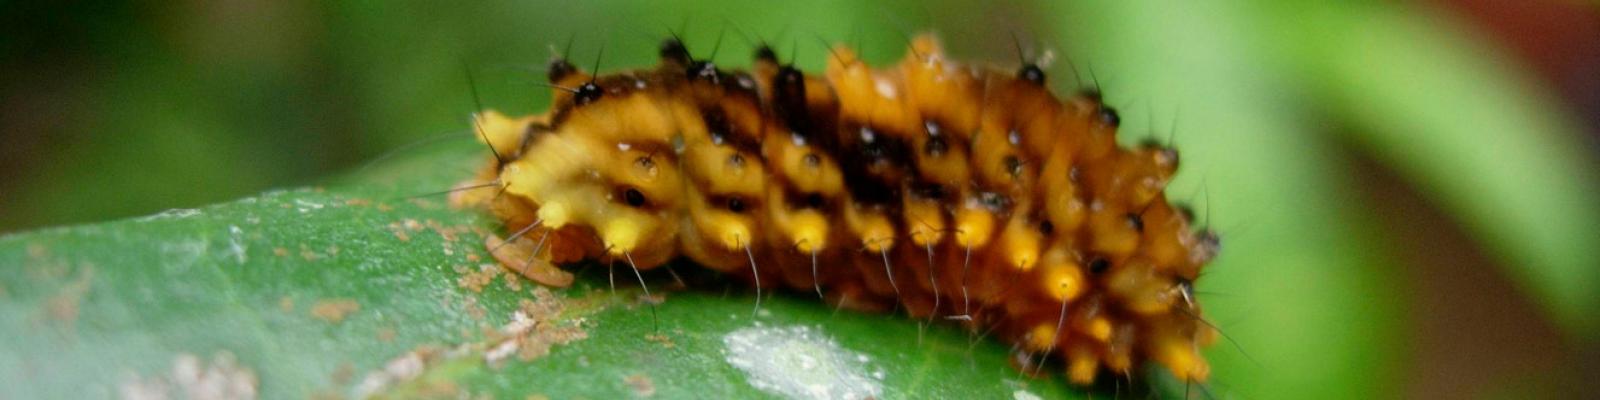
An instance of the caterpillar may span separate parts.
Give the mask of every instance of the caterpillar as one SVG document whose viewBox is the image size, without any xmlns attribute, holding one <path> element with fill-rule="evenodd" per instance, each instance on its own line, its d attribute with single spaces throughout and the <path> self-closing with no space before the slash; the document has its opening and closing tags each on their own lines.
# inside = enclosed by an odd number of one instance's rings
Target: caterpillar
<svg viewBox="0 0 1600 400">
<path fill-rule="evenodd" d="M 574 277 L 557 266 L 586 260 L 627 263 L 636 275 L 680 258 L 753 284 L 758 290 L 779 286 L 813 292 L 835 306 L 871 311 L 903 310 L 912 317 L 953 321 L 1011 342 L 1027 365 L 1035 354 L 1059 357 L 1069 382 L 1091 385 L 1102 370 L 1124 375 L 1148 362 L 1162 365 L 1181 381 L 1204 382 L 1211 371 L 1199 351 L 1217 340 L 1218 332 L 1202 319 L 1192 284 L 1220 248 L 1217 234 L 1192 228 L 1193 211 L 1167 202 L 1163 191 L 1179 165 L 1178 152 L 1153 141 L 1130 147 L 1117 144 L 1120 116 L 1094 88 L 1058 98 L 1045 84 L 1045 70 L 1029 60 L 1014 70 L 949 60 L 933 35 L 911 38 L 905 59 L 884 69 L 869 68 L 849 46 L 833 46 L 822 75 L 808 74 L 779 60 L 771 46 L 759 46 L 750 70 L 725 70 L 708 60 L 694 58 L 677 37 L 662 42 L 656 67 L 608 74 L 582 71 L 563 57 L 552 59 L 547 74 L 553 104 L 542 114 L 513 117 L 488 109 L 474 116 L 475 129 L 494 157 L 471 183 L 500 190 L 456 192 L 455 202 L 482 205 L 512 232 L 505 240 L 491 235 L 484 244 L 502 265 L 545 285 L 568 286 Z"/>
</svg>

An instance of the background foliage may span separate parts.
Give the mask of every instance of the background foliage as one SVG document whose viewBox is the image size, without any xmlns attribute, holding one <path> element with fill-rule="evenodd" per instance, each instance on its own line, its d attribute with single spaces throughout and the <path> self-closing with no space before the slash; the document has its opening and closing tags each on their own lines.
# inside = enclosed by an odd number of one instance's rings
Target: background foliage
<svg viewBox="0 0 1600 400">
<path fill-rule="evenodd" d="M 939 32 L 956 55 L 1008 65 L 1016 59 L 1013 34 L 1027 50 L 1055 49 L 1051 84 L 1064 91 L 1096 82 L 1124 112 L 1126 140 L 1173 138 L 1185 165 L 1169 194 L 1193 201 L 1224 234 L 1225 254 L 1200 284 L 1209 315 L 1236 341 L 1214 347 L 1218 395 L 1273 399 L 1314 387 L 1318 397 L 1418 396 L 1499 393 L 1577 394 L 1599 358 L 1600 200 L 1594 137 L 1584 134 L 1582 118 L 1496 43 L 1432 3 L 1281 4 L 1270 2 L 1075 4 L 860 3 L 618 2 L 402 7 L 377 2 L 19 4 L 6 10 L 4 119 L 5 145 L 0 151 L 0 230 L 86 222 L 233 199 L 270 188 L 300 185 L 393 152 L 397 160 L 463 144 L 455 139 L 402 148 L 443 136 L 463 137 L 472 103 L 461 62 L 474 70 L 484 106 L 519 112 L 536 112 L 548 100 L 536 83 L 551 49 L 572 42 L 573 59 L 592 60 L 604 47 L 603 70 L 650 65 L 655 43 L 670 29 L 679 30 L 699 54 L 726 32 L 716 59 L 723 65 L 746 65 L 753 38 L 766 38 L 814 72 L 823 64 L 823 40 L 858 43 L 869 62 L 898 60 L 907 34 L 926 28 Z M 126 223 L 9 236 L 1 265 L 9 329 L 28 325 L 26 311 L 49 293 L 21 287 L 27 243 L 50 237 L 87 250 L 106 245 L 64 239 L 96 230 L 143 229 Z M 370 174 L 343 179 L 331 189 L 338 195 L 375 196 L 374 179 Z M 30 368 L 13 356 L 34 342 L 7 339 L 0 366 Z M 126 258 L 127 268 L 160 264 L 160 255 Z M 361 362 L 369 367 L 395 354 L 372 349 Z M 312 359 L 284 362 L 324 372 L 333 367 Z M 32 370 L 58 379 L 85 371 Z M 381 190 L 420 193 L 439 188 L 401 186 Z M 407 182 L 414 186 L 454 180 L 446 176 Z M 380 162 L 379 172 L 405 167 Z"/>
</svg>

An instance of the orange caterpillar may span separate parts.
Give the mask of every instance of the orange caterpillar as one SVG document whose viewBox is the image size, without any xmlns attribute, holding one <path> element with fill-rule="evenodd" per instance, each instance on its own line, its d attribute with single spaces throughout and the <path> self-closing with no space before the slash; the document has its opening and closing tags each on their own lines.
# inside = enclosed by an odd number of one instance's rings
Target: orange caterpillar
<svg viewBox="0 0 1600 400">
<path fill-rule="evenodd" d="M 668 39 L 661 49 L 661 64 L 655 68 L 594 77 L 559 59 L 552 62 L 548 77 L 556 96 L 545 114 L 513 118 L 488 110 L 475 120 L 481 137 L 498 154 L 476 183 L 501 186 L 499 194 L 458 192 L 457 203 L 483 203 L 514 232 L 507 243 L 491 236 L 487 244 L 502 264 L 546 285 L 568 286 L 573 276 L 553 266 L 582 260 L 623 261 L 637 270 L 650 270 L 679 257 L 767 288 L 777 284 L 817 293 L 833 304 L 864 310 L 903 308 L 913 317 L 962 321 L 972 329 L 991 329 L 1026 355 L 1060 356 L 1072 383 L 1089 384 L 1101 368 L 1123 375 L 1147 360 L 1166 366 L 1181 381 L 1206 381 L 1210 369 L 1198 351 L 1218 336 L 1201 318 L 1191 284 L 1218 249 L 1215 234 L 1191 231 L 1189 213 L 1168 204 L 1162 191 L 1179 164 L 1176 151 L 1152 144 L 1122 149 L 1114 140 L 1120 118 L 1091 91 L 1059 100 L 1044 84 L 1043 70 L 1029 63 L 1016 73 L 959 64 L 946 59 L 933 37 L 920 36 L 899 65 L 875 70 L 859 61 L 849 48 L 833 49 L 824 75 L 812 77 L 779 62 L 770 48 L 760 48 L 752 71 L 724 71 L 707 61 L 693 59 L 680 41 Z"/>
</svg>

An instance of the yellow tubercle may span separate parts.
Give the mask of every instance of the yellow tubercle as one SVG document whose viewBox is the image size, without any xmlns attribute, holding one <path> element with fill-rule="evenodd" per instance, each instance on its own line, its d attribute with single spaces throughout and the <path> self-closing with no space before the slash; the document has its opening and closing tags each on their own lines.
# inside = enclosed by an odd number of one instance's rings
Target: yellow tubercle
<svg viewBox="0 0 1600 400">
<path fill-rule="evenodd" d="M 723 247 L 732 250 L 743 250 L 746 246 L 750 245 L 750 231 L 747 226 L 740 224 L 732 224 L 724 229 L 724 232 L 721 238 L 721 243 Z"/>
<path fill-rule="evenodd" d="M 946 223 L 944 219 L 943 210 L 936 202 L 912 199 L 905 200 L 904 212 L 907 223 L 908 236 L 917 247 L 930 247 L 942 241 Z"/>
<path fill-rule="evenodd" d="M 1034 326 L 1029 332 L 1027 339 L 1027 349 L 1034 351 L 1042 351 L 1054 348 L 1058 337 L 1058 332 L 1054 324 L 1041 323 Z"/>
<path fill-rule="evenodd" d="M 964 208 L 956 212 L 956 228 L 954 234 L 957 243 L 964 248 L 980 248 L 988 244 L 994 228 L 994 216 L 986 211 L 969 208 Z"/>
<path fill-rule="evenodd" d="M 1080 269 L 1070 264 L 1063 265 L 1057 264 L 1046 268 L 1040 281 L 1043 290 L 1053 299 L 1058 302 L 1064 302 L 1075 298 L 1082 293 L 1084 280 Z"/>
<path fill-rule="evenodd" d="M 856 237 L 860 238 L 865 249 L 871 252 L 885 251 L 893 246 L 896 237 L 895 228 L 892 222 L 878 210 L 847 204 L 843 208 L 843 215 L 847 226 Z"/>
<path fill-rule="evenodd" d="M 1098 367 L 1098 360 L 1091 356 L 1082 356 L 1074 355 L 1069 357 L 1068 374 L 1069 379 L 1072 383 L 1080 385 L 1088 385 L 1093 383 Z"/>
<path fill-rule="evenodd" d="M 479 131 L 482 135 L 475 135 L 479 141 L 487 143 L 502 157 L 509 157 L 515 155 L 519 150 L 523 135 L 529 126 L 537 117 L 531 116 L 513 118 L 501 113 L 496 110 L 490 109 L 474 115 L 474 128 Z"/>
<path fill-rule="evenodd" d="M 571 215 L 570 211 L 563 202 L 552 201 L 541 205 L 538 211 L 538 217 L 543 225 L 553 229 L 562 227 L 571 222 Z"/>
<path fill-rule="evenodd" d="M 827 229 L 826 222 L 819 219 L 821 218 L 810 218 L 797 221 L 793 230 L 793 237 L 797 251 L 808 254 L 819 251 L 826 247 L 826 233 Z"/>
<path fill-rule="evenodd" d="M 1201 358 L 1192 343 L 1186 341 L 1170 340 L 1160 344 L 1153 357 L 1162 364 L 1169 368 L 1177 380 L 1182 381 L 1205 382 L 1209 376 L 1209 365 Z"/>
<path fill-rule="evenodd" d="M 1025 251 L 1011 251 L 1011 266 L 1020 271 L 1026 272 L 1032 270 L 1034 266 L 1032 256 L 1032 254 Z"/>
<path fill-rule="evenodd" d="M 1041 244 L 1040 235 L 1025 223 L 1021 222 L 1022 218 L 1013 218 L 1012 223 L 1008 224 L 1003 242 L 1005 254 L 1011 266 L 1020 271 L 1030 271 L 1036 266 Z"/>
<path fill-rule="evenodd" d="M 885 251 L 893 246 L 894 242 L 894 237 L 891 231 L 883 231 L 875 234 L 870 234 L 863 237 L 863 245 L 867 251 L 875 253 Z"/>
<path fill-rule="evenodd" d="M 600 233 L 605 245 L 611 255 L 622 255 L 633 250 L 638 245 L 640 237 L 640 230 L 637 223 L 626 217 L 620 217 L 612 219 L 602 226 Z"/>
<path fill-rule="evenodd" d="M 1112 325 L 1109 319 L 1103 317 L 1096 317 L 1090 320 L 1086 329 L 1089 336 L 1102 342 L 1106 342 L 1110 340 L 1112 333 Z"/>
</svg>

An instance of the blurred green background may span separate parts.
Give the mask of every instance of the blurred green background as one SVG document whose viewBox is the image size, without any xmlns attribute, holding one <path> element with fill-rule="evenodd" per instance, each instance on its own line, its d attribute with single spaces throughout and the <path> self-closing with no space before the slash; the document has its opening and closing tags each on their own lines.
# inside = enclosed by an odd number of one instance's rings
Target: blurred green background
<svg viewBox="0 0 1600 400">
<path fill-rule="evenodd" d="M 717 59 L 726 66 L 746 66 L 754 41 L 766 39 L 813 72 L 824 61 L 823 41 L 857 43 L 868 60 L 880 65 L 900 58 L 908 34 L 937 31 L 957 57 L 1016 65 L 1014 38 L 1028 55 L 1052 49 L 1051 85 L 1064 93 L 1097 81 L 1124 116 L 1126 141 L 1174 138 L 1185 165 L 1168 196 L 1193 202 L 1224 235 L 1225 253 L 1200 284 L 1209 315 L 1236 342 L 1215 346 L 1217 394 L 1266 399 L 1313 388 L 1319 396 L 1470 397 L 1578 396 L 1600 393 L 1600 174 L 1600 13 L 1592 4 L 1538 1 L 1439 0 L 1332 4 L 1259 2 L 1132 2 L 1109 4 L 930 2 L 584 2 L 441 5 L 303 1 L 33 2 L 7 5 L 0 22 L 0 232 L 99 221 L 221 201 L 273 188 L 307 184 L 412 144 L 468 139 L 467 116 L 475 107 L 462 64 L 472 71 L 484 106 L 525 113 L 542 109 L 549 95 L 536 85 L 553 50 L 572 42 L 572 57 L 585 65 L 603 49 L 602 70 L 650 66 L 656 44 L 670 29 L 679 30 L 699 57 L 724 35 Z"/>
</svg>

